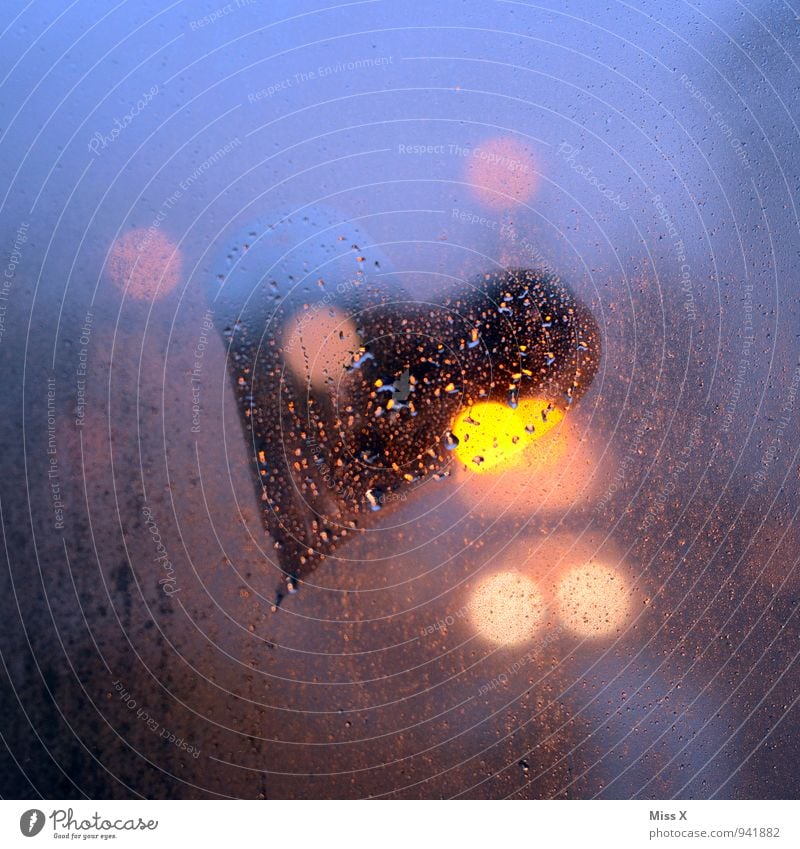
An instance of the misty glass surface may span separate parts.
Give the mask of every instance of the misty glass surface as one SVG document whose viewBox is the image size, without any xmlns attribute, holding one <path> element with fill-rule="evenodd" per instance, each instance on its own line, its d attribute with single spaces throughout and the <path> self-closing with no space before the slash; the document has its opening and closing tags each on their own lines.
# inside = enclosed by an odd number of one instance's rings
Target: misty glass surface
<svg viewBox="0 0 800 849">
<path fill-rule="evenodd" d="M 798 794 L 798 564 L 800 329 L 798 306 L 798 20 L 791 3 L 320 2 L 6 2 L 2 35 L 0 359 L 3 377 L 1 477 L 2 797 L 297 798 L 796 798 Z"/>
</svg>

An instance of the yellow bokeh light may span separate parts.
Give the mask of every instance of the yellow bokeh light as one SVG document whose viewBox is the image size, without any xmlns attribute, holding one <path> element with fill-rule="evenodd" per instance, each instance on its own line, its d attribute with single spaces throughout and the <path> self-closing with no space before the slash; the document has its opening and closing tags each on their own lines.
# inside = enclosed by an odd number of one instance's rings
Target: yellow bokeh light
<svg viewBox="0 0 800 849">
<path fill-rule="evenodd" d="M 545 612 L 544 599 L 537 583 L 518 572 L 510 570 L 496 573 L 484 579 L 475 590 L 469 602 L 469 609 L 471 621 L 482 637 L 496 644 L 513 644 L 527 641 L 533 637 L 542 625 Z"/>
<path fill-rule="evenodd" d="M 526 399 L 520 401 L 516 408 L 497 402 L 483 402 L 462 410 L 456 418 L 452 426 L 452 432 L 459 441 L 455 449 L 456 456 L 470 470 L 482 474 L 500 471 L 513 465 L 529 445 L 553 429 L 563 418 L 563 412 L 543 399 Z"/>
<path fill-rule="evenodd" d="M 629 590 L 623 577 L 618 570 L 600 563 L 590 562 L 570 568 L 560 577 L 556 592 L 556 598 L 560 619 L 565 626 L 579 636 L 590 638 L 607 636 L 621 628 L 627 619 L 630 609 Z"/>
</svg>

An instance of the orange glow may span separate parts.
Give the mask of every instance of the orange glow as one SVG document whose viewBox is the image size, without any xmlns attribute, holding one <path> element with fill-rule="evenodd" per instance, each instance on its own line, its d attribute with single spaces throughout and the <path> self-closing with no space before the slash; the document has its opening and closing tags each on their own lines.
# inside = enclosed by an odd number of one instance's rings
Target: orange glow
<svg viewBox="0 0 800 849">
<path fill-rule="evenodd" d="M 470 153 L 466 171 L 466 178 L 475 197 L 483 204 L 496 210 L 507 209 L 528 201 L 537 187 L 538 179 L 534 160 L 531 154 L 523 144 L 513 139 L 501 137 L 496 137 L 475 147 Z"/>
<path fill-rule="evenodd" d="M 533 509 L 547 511 L 560 510 L 581 502 L 586 503 L 593 498 L 598 487 L 597 476 L 597 457 L 590 437 L 581 435 L 582 424 L 572 413 L 556 428 L 534 445 L 526 447 L 515 463 L 504 464 L 496 475 L 468 475 L 461 466 L 454 467 L 454 473 L 459 475 L 459 495 L 485 516 L 524 514 L 528 517 Z"/>
<path fill-rule="evenodd" d="M 453 423 L 452 430 L 458 441 L 455 453 L 459 460 L 470 470 L 480 474 L 497 472 L 514 465 L 527 447 L 553 429 L 563 418 L 563 412 L 557 408 L 549 408 L 548 401 L 541 399 L 526 399 L 519 402 L 516 408 L 497 402 L 480 403 L 461 411 Z"/>
<path fill-rule="evenodd" d="M 545 612 L 544 600 L 536 582 L 514 571 L 510 570 L 493 574 L 485 579 L 478 585 L 469 602 L 469 609 L 471 621 L 482 637 L 496 644 L 514 644 L 527 641 L 533 637 L 542 625 Z"/>
<path fill-rule="evenodd" d="M 178 247 L 160 231 L 137 228 L 125 234 L 115 241 L 108 258 L 107 267 L 108 275 L 114 284 L 134 299 L 146 301 L 161 299 L 174 289 L 180 281 L 182 272 L 182 257 Z"/>
</svg>

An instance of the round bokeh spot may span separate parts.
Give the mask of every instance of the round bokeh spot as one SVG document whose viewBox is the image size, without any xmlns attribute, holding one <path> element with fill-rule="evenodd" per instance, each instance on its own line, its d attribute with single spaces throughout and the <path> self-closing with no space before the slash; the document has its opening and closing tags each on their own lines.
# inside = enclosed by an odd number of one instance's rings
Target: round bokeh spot
<svg viewBox="0 0 800 849">
<path fill-rule="evenodd" d="M 622 628 L 630 611 L 629 590 L 623 577 L 619 571 L 605 564 L 590 562 L 570 568 L 560 577 L 556 591 L 557 605 L 562 624 L 580 637 L 593 638 L 606 637 Z"/>
<path fill-rule="evenodd" d="M 496 137 L 477 146 L 471 151 L 466 168 L 466 180 L 470 184 L 473 195 L 484 205 L 497 210 L 507 209 L 526 202 L 533 196 L 538 183 L 538 176 L 533 157 L 525 145 L 514 139 L 502 137 Z"/>
<path fill-rule="evenodd" d="M 545 611 L 543 596 L 536 582 L 515 571 L 510 570 L 496 573 L 484 579 L 476 588 L 469 602 L 470 619 L 483 638 L 495 644 L 513 644 L 525 642 L 533 638 L 543 623 Z"/>
<path fill-rule="evenodd" d="M 142 228 L 135 228 L 117 239 L 112 246 L 107 263 L 108 274 L 114 285 L 136 300 L 149 301 L 161 299 L 171 292 L 179 283 L 182 275 L 182 258 L 179 248 L 161 231 Z"/>
<path fill-rule="evenodd" d="M 282 354 L 287 365 L 297 377 L 307 381 L 318 390 L 337 383 L 346 367 L 352 362 L 361 343 L 356 326 L 349 314 L 335 307 L 326 307 L 319 309 L 299 310 L 288 323 L 283 334 Z"/>
</svg>

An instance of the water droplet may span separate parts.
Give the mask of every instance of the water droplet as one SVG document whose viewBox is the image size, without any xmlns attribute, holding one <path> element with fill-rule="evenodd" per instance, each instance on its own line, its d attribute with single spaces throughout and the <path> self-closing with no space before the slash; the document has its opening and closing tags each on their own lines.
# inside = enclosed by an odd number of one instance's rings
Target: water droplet
<svg viewBox="0 0 800 849">
<path fill-rule="evenodd" d="M 444 439 L 444 443 L 447 450 L 454 450 L 459 444 L 459 439 L 449 430 L 445 435 Z"/>
<path fill-rule="evenodd" d="M 365 362 L 374 358 L 374 356 L 371 352 L 361 349 L 353 358 L 351 365 L 346 368 L 347 371 L 351 371 L 356 369 L 360 369 Z"/>
<path fill-rule="evenodd" d="M 380 511 L 382 507 L 382 503 L 384 496 L 383 491 L 377 488 L 371 488 L 366 491 L 365 496 L 369 505 L 371 510 L 374 512 Z"/>
</svg>

